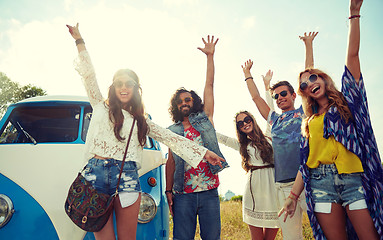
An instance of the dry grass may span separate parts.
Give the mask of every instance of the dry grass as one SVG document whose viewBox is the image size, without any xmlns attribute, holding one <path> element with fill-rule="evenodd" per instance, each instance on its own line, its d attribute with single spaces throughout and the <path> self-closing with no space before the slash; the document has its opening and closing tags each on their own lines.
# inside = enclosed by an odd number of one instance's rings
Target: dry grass
<svg viewBox="0 0 383 240">
<path fill-rule="evenodd" d="M 250 236 L 247 224 L 242 221 L 242 202 L 238 201 L 228 201 L 224 202 L 221 202 L 221 227 L 222 225 L 221 234 L 221 239 L 230 240 L 237 240 L 250 239 Z M 303 225 L 303 234 L 306 239 L 314 239 L 312 233 L 308 219 L 306 214 L 304 214 Z M 170 219 L 170 239 L 172 239 L 172 234 L 173 224 L 172 219 Z M 281 230 L 280 232 L 279 230 L 275 240 L 282 240 Z M 197 240 L 201 239 L 199 235 L 199 228 L 197 227 L 195 238 Z"/>
</svg>

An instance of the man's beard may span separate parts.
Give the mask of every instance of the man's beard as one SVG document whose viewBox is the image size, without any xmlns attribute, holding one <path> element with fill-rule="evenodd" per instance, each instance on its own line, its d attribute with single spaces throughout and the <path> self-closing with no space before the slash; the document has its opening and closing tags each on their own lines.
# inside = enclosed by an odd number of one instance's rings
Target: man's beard
<svg viewBox="0 0 383 240">
<path fill-rule="evenodd" d="M 183 107 L 185 106 L 181 107 L 180 114 L 181 112 L 182 117 L 188 117 L 190 114 L 192 109 L 188 106 Z"/>
</svg>

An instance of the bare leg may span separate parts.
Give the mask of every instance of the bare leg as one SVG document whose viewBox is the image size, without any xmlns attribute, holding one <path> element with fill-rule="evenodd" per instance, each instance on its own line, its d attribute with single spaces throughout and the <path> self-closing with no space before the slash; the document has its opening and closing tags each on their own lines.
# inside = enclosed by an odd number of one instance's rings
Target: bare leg
<svg viewBox="0 0 383 240">
<path fill-rule="evenodd" d="M 251 239 L 254 240 L 263 240 L 263 228 L 250 225 L 248 225 L 250 231 Z"/>
<path fill-rule="evenodd" d="M 264 228 L 264 239 L 267 240 L 274 240 L 276 236 L 279 229 L 277 228 Z"/>
<path fill-rule="evenodd" d="M 353 210 L 349 210 L 349 206 L 346 206 L 346 208 L 347 214 L 360 240 L 368 240 L 379 239 L 379 237 L 370 215 L 368 209 Z"/>
<path fill-rule="evenodd" d="M 345 214 L 345 210 L 340 204 L 332 203 L 331 209 L 331 213 L 315 213 L 315 214 L 322 229 L 326 238 L 330 240 L 334 239 L 339 240 L 346 240 L 347 238 L 346 229 Z"/>
<path fill-rule="evenodd" d="M 251 239 L 254 240 L 274 240 L 278 230 L 277 228 L 265 228 L 248 225 L 250 231 Z"/>
<path fill-rule="evenodd" d="M 105 239 L 115 240 L 115 236 L 113 222 L 113 213 L 112 213 L 109 218 L 108 221 L 104 227 L 98 232 L 94 232 L 95 239 L 98 240 L 107 240 Z"/>
<path fill-rule="evenodd" d="M 116 214 L 117 230 L 118 239 L 121 240 L 136 240 L 137 222 L 141 199 L 141 194 L 140 194 L 136 202 L 130 206 L 128 207 L 122 208 L 118 196 L 115 200 L 114 206 Z"/>
</svg>

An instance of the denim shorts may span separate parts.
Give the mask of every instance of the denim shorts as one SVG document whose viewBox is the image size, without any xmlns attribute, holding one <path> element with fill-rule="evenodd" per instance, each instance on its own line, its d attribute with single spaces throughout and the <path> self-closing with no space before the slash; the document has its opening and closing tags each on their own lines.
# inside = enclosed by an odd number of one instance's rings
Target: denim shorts
<svg viewBox="0 0 383 240">
<path fill-rule="evenodd" d="M 340 204 L 344 207 L 360 200 L 365 200 L 364 193 L 360 173 L 342 174 L 338 174 L 335 164 L 321 164 L 316 168 L 310 169 L 310 179 L 311 187 L 313 191 L 313 197 L 314 203 L 335 203 Z"/>
<path fill-rule="evenodd" d="M 122 161 L 117 160 L 113 159 L 105 159 L 91 158 L 88 162 L 82 173 L 85 179 L 89 181 L 94 186 L 97 191 L 111 195 L 115 193 L 119 175 L 121 167 Z M 136 162 L 130 161 L 125 161 L 118 190 L 118 192 L 141 192 Z"/>
</svg>

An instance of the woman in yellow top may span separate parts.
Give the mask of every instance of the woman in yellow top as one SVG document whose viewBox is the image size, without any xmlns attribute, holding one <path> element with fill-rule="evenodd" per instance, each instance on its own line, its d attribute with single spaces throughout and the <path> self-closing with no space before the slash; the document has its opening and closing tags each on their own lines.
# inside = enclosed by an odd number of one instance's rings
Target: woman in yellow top
<svg viewBox="0 0 383 240">
<path fill-rule="evenodd" d="M 301 143 L 301 166 L 292 189 L 279 216 L 285 213 L 285 217 L 294 215 L 297 199 L 305 186 L 309 218 L 315 239 L 353 239 L 357 237 L 361 239 L 383 239 L 381 206 L 383 173 L 379 155 L 370 122 L 364 85 L 358 56 L 360 40 L 359 14 L 363 0 L 350 0 L 350 27 L 345 71 L 342 78 L 342 92 L 337 90 L 333 81 L 327 74 L 317 69 L 307 69 L 299 74 L 299 93 L 302 97 L 302 103 L 306 118 L 302 124 L 302 134 L 304 138 Z M 349 219 L 352 227 L 346 224 Z"/>
</svg>

